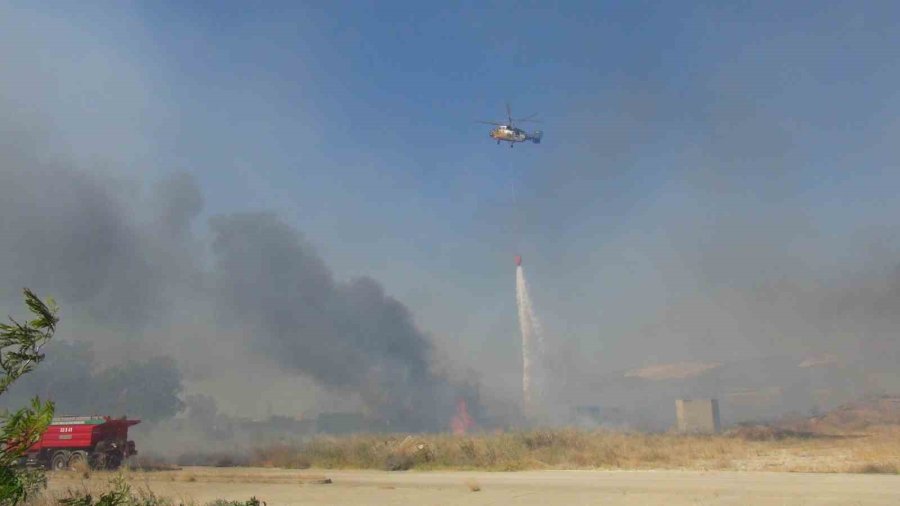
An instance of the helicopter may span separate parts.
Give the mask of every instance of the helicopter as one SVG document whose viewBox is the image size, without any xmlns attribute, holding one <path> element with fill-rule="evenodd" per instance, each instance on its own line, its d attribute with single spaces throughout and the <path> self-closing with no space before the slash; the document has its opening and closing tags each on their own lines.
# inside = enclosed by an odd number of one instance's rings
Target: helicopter
<svg viewBox="0 0 900 506">
<path fill-rule="evenodd" d="M 536 144 L 540 144 L 543 134 L 540 130 L 530 133 L 515 126 L 514 122 L 522 123 L 525 122 L 539 122 L 533 119 L 536 115 L 536 113 L 524 118 L 516 119 L 511 118 L 511 107 L 507 102 L 506 106 L 507 112 L 507 122 L 503 123 L 484 121 L 479 121 L 479 123 L 494 125 L 497 127 L 490 131 L 489 136 L 497 141 L 498 146 L 502 141 L 509 142 L 510 149 L 514 147 L 515 143 L 520 142 L 531 141 Z"/>
</svg>

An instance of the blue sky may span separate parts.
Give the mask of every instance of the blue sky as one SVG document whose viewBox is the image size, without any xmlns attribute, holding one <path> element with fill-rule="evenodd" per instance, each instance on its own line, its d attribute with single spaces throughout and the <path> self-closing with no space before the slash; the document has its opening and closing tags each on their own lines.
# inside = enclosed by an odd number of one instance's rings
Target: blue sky
<svg viewBox="0 0 900 506">
<path fill-rule="evenodd" d="M 740 310 L 719 305 L 717 289 L 752 290 L 762 278 L 820 281 L 864 270 L 870 243 L 895 254 L 898 111 L 900 107 L 900 8 L 895 3 L 705 2 L 292 2 L 161 2 L 33 5 L 14 1 L 6 8 L 30 23 L 17 25 L 23 41 L 40 33 L 35 60 L 16 62 L 23 68 L 17 94 L 40 93 L 59 137 L 67 140 L 69 155 L 113 173 L 150 182 L 173 170 L 187 170 L 201 182 L 208 215 L 253 209 L 273 209 L 310 238 L 339 277 L 372 275 L 414 311 L 418 322 L 454 355 L 486 374 L 515 376 L 518 365 L 511 256 L 523 253 L 539 311 L 558 346 L 575 347 L 593 366 L 610 368 L 689 358 L 692 352 L 712 359 L 759 351 L 750 331 L 730 335 Z M 516 115 L 541 114 L 545 140 L 540 146 L 497 147 L 476 120 L 502 119 L 506 100 Z M 697 345 L 691 336 L 711 332 L 723 335 L 720 346 Z M 789 351 L 817 351 L 818 337 L 810 336 Z M 33 75 L 59 83 L 34 89 Z M 656 324 L 671 331 L 648 332 Z"/>
</svg>

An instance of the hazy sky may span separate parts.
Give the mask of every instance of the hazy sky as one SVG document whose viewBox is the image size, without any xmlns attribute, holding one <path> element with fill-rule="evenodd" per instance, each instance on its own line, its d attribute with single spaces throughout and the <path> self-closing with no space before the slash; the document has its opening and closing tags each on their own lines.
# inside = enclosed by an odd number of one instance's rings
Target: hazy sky
<svg viewBox="0 0 900 506">
<path fill-rule="evenodd" d="M 3 104 L 17 113 L 19 124 L 40 131 L 44 156 L 62 157 L 119 181 L 123 194 L 135 193 L 173 171 L 186 171 L 198 181 L 205 204 L 203 215 L 269 209 L 302 232 L 339 279 L 369 275 L 410 308 L 416 321 L 458 365 L 474 367 L 489 383 L 514 385 L 520 361 L 515 318 L 513 255 L 521 252 L 551 347 L 574 349 L 587 368 L 608 371 L 679 359 L 731 360 L 756 354 L 852 352 L 858 341 L 840 350 L 849 331 L 817 324 L 826 291 L 879 282 L 896 265 L 900 135 L 900 7 L 894 2 L 678 2 L 308 2 L 93 2 L 0 2 L 0 66 L 4 67 Z M 487 136 L 489 127 L 474 121 L 502 119 L 506 100 L 518 116 L 541 113 L 542 145 L 496 146 Z"/>
</svg>

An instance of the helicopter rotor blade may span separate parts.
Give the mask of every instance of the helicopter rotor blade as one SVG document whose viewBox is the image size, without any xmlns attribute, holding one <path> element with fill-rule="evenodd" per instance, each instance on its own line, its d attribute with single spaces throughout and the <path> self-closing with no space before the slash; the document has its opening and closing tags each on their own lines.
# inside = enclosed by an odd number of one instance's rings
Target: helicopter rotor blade
<svg viewBox="0 0 900 506">
<path fill-rule="evenodd" d="M 513 119 L 511 117 L 511 108 L 509 102 L 506 102 L 507 115 L 508 117 L 509 124 L 511 124 L 513 123 Z"/>
<path fill-rule="evenodd" d="M 496 122 L 484 121 L 477 121 L 477 123 L 493 125 L 498 126 L 504 126 L 504 124 Z"/>
<path fill-rule="evenodd" d="M 533 118 L 537 117 L 537 113 L 530 115 L 523 118 L 514 119 L 514 121 L 520 122 L 525 121 L 534 121 Z"/>
</svg>

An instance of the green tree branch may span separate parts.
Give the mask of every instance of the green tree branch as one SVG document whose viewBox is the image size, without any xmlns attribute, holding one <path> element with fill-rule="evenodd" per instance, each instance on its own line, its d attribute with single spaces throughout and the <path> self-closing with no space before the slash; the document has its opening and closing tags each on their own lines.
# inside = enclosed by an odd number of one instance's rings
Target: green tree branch
<svg viewBox="0 0 900 506">
<path fill-rule="evenodd" d="M 43 474 L 18 470 L 16 466 L 29 448 L 36 443 L 51 421 L 54 410 L 53 402 L 43 402 L 34 397 L 30 406 L 19 409 L 2 417 L 0 429 L 0 505 L 15 505 L 21 503 L 39 486 L 45 482 Z M 22 324 L 11 317 L 9 324 L 0 324 L 0 395 L 4 394 L 15 381 L 32 370 L 44 359 L 42 348 L 52 338 L 59 320 L 57 316 L 58 308 L 51 298 L 46 304 L 26 288 L 24 294 L 26 305 L 35 318 Z"/>
</svg>

